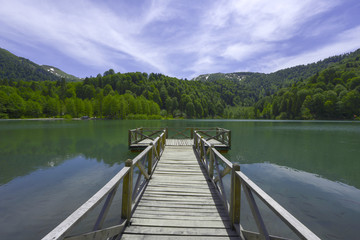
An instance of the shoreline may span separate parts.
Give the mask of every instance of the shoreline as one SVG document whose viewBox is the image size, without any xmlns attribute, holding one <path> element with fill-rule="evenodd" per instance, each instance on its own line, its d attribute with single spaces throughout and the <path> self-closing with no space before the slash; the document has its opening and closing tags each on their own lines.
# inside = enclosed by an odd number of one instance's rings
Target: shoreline
<svg viewBox="0 0 360 240">
<path fill-rule="evenodd" d="M 24 119 L 18 118 L 20 119 L 0 119 L 0 121 L 50 121 L 67 120 L 82 120 L 79 118 L 66 119 L 64 118 L 34 118 Z"/>
</svg>

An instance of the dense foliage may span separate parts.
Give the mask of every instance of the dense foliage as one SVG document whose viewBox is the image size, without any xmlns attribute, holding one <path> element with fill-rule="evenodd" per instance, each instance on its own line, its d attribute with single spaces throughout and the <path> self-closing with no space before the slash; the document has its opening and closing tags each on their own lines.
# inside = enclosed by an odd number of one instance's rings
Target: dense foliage
<svg viewBox="0 0 360 240">
<path fill-rule="evenodd" d="M 271 96 L 267 96 L 261 99 L 254 105 L 255 109 L 255 116 L 260 118 L 281 119 L 351 119 L 358 118 L 360 111 L 360 50 L 349 55 L 337 64 L 331 66 L 307 79 L 294 84 L 289 87 L 281 89 Z"/>
<path fill-rule="evenodd" d="M 48 81 L 40 82 L 30 82 L 1 80 L 0 85 L 0 117 L 5 118 L 34 117 L 48 117 L 68 115 L 73 117 L 90 116 L 120 119 L 129 118 L 160 118 L 160 114 L 164 117 L 180 117 L 197 118 L 222 116 L 225 104 L 221 99 L 219 94 L 206 84 L 192 81 L 186 81 L 168 77 L 161 74 L 131 73 L 121 74 L 108 70 L 103 76 L 99 75 L 94 78 L 87 78 L 82 82 L 67 82 L 63 79 L 55 82 Z"/>
<path fill-rule="evenodd" d="M 78 117 L 85 116 L 101 118 L 121 119 L 176 118 L 235 118 L 252 119 L 256 118 L 273 119 L 352 119 L 360 114 L 360 50 L 353 53 L 329 58 L 317 63 L 285 69 L 271 74 L 251 73 L 216 74 L 204 75 L 191 81 L 184 80 L 153 73 L 116 73 L 111 69 L 103 74 L 96 77 L 86 78 L 81 82 L 70 82 L 62 78 L 55 81 L 25 81 L 10 77 L 0 78 L 0 118 L 43 117 Z"/>
</svg>

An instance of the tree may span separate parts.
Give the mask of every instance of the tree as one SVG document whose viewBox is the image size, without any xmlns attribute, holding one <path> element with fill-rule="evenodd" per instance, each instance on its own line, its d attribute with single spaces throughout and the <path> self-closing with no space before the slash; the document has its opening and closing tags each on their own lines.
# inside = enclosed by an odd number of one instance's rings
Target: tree
<svg viewBox="0 0 360 240">
<path fill-rule="evenodd" d="M 120 107 L 119 103 L 116 98 L 117 97 L 110 95 L 108 95 L 104 98 L 103 107 L 104 116 L 111 119 L 116 118 L 119 113 Z"/>
<path fill-rule="evenodd" d="M 109 69 L 109 70 L 104 72 L 103 76 L 105 77 L 106 76 L 115 74 L 115 71 L 113 69 Z"/>
<path fill-rule="evenodd" d="M 89 99 L 85 99 L 87 100 L 84 100 L 84 115 L 87 116 L 92 117 L 93 115 L 93 107 L 90 100 Z"/>
<path fill-rule="evenodd" d="M 26 116 L 29 117 L 34 117 L 36 118 L 41 116 L 42 114 L 42 109 L 41 105 L 37 102 L 35 102 L 31 100 L 30 100 L 26 102 L 25 113 Z"/>
<path fill-rule="evenodd" d="M 23 99 L 17 94 L 15 93 L 13 93 L 9 95 L 7 107 L 7 112 L 10 118 L 17 118 L 21 117 L 24 113 L 25 109 L 25 103 Z"/>
<path fill-rule="evenodd" d="M 76 117 L 77 116 L 77 112 L 74 98 L 67 98 L 65 101 L 65 114 L 67 114 L 73 117 Z"/>
<path fill-rule="evenodd" d="M 106 86 L 104 87 L 103 94 L 105 98 L 112 90 L 113 92 L 113 89 L 111 85 L 110 84 L 106 84 Z"/>
<path fill-rule="evenodd" d="M 85 85 L 81 88 L 84 88 L 82 89 L 83 95 L 83 99 L 91 99 L 95 97 L 95 95 L 96 91 L 93 85 Z"/>
<path fill-rule="evenodd" d="M 46 117 L 51 117 L 59 115 L 60 105 L 59 101 L 56 98 L 46 97 L 45 101 L 43 105 L 43 113 L 44 113 Z"/>
<path fill-rule="evenodd" d="M 193 118 L 195 115 L 195 107 L 193 103 L 192 102 L 188 102 L 186 106 L 186 113 L 188 118 Z"/>
<path fill-rule="evenodd" d="M 200 100 L 195 100 L 194 102 L 194 106 L 197 119 L 198 118 L 202 118 L 204 114 L 203 108 L 200 102 L 198 101 Z"/>
<path fill-rule="evenodd" d="M 9 97 L 4 91 L 0 90 L 0 118 L 6 118 L 8 117 L 7 112 L 7 106 L 9 101 Z"/>
</svg>

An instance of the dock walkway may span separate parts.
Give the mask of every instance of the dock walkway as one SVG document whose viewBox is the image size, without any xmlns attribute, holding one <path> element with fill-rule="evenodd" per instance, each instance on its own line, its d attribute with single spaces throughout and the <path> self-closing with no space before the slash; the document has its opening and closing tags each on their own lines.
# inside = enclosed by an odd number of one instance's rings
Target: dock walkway
<svg viewBox="0 0 360 240">
<path fill-rule="evenodd" d="M 192 146 L 166 146 L 161 158 L 143 195 L 131 219 L 131 225 L 125 229 L 122 239 L 228 239 L 239 239 L 236 231 L 231 229 L 230 220 L 222 202 L 215 190 L 215 187 L 208 184 L 209 180 L 203 168 L 199 163 L 194 153 Z M 174 142 L 169 143 L 177 145 L 182 144 Z"/>
<path fill-rule="evenodd" d="M 271 235 L 267 228 L 267 222 L 262 215 L 257 202 L 261 201 L 265 205 L 300 239 L 320 240 L 316 235 L 267 194 L 241 171 L 239 165 L 231 162 L 219 152 L 231 149 L 231 131 L 222 128 L 206 129 L 184 128 L 172 132 L 167 128 L 158 129 L 150 128 L 138 128 L 129 131 L 128 143 L 130 150 L 143 149 L 134 159 L 125 160 L 125 165 L 114 177 L 62 222 L 45 236 L 43 240 L 86 240 L 153 239 L 210 239 L 283 240 L 288 238 Z M 247 204 L 252 214 L 252 220 L 256 225 L 258 233 L 244 229 L 240 223 L 241 208 L 242 204 Z M 90 212 L 96 213 L 89 218 L 88 229 L 80 232 L 73 231 L 80 221 L 84 219 Z M 111 207 L 114 200 L 117 192 L 121 192 L 121 211 L 113 211 Z M 119 220 L 117 224 L 106 224 L 108 212 L 118 215 Z M 223 180 L 225 176 L 229 176 L 230 183 Z M 145 146 L 134 146 L 140 143 Z M 246 201 L 241 200 L 243 194 Z M 95 224 L 89 226 L 90 221 Z M 179 139 L 180 134 L 183 138 Z"/>
</svg>

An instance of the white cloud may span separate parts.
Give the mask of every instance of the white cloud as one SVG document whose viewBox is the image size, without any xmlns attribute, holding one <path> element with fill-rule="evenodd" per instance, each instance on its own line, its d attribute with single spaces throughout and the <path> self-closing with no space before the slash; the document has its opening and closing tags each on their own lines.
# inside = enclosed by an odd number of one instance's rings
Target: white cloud
<svg viewBox="0 0 360 240">
<path fill-rule="evenodd" d="M 320 55 L 326 57 L 334 53 L 331 48 L 345 49 L 340 42 L 345 42 L 349 45 L 356 46 L 355 37 L 345 32 L 343 38 L 338 37 L 332 43 L 332 47 L 314 50 L 316 46 L 301 46 L 298 51 L 294 51 L 301 42 L 293 40 L 300 38 L 320 38 L 324 32 L 331 32 L 334 20 L 326 20 L 324 25 L 316 26 L 309 32 L 308 24 L 339 5 L 339 0 L 277 0 L 271 1 L 257 0 L 201 1 L 175 2 L 163 1 L 123 2 L 73 1 L 67 0 L 54 2 L 38 1 L 0 1 L 0 40 L 6 38 L 24 45 L 26 44 L 34 48 L 46 47 L 54 49 L 90 68 L 112 68 L 122 71 L 153 71 L 181 77 L 209 72 L 232 72 L 241 68 L 256 71 L 274 69 L 294 63 L 306 63 Z M 248 62 L 258 59 L 256 66 L 249 67 Z M 342 23 L 335 26 L 337 30 L 342 29 Z M 290 48 L 293 56 L 287 57 Z M 311 55 L 311 51 L 317 52 L 319 55 Z M 332 39 L 322 39 L 321 41 L 328 42 Z M 273 57 L 280 57 L 276 61 Z"/>
<path fill-rule="evenodd" d="M 279 54 L 276 56 L 268 56 L 269 59 L 274 59 L 270 62 L 267 62 L 267 64 L 264 64 L 263 69 L 266 72 L 271 72 L 282 69 L 294 66 L 299 65 L 316 62 L 325 58 L 350 52 L 355 50 L 360 47 L 359 38 L 360 40 L 360 26 L 338 33 L 337 37 L 331 42 L 327 44 L 320 48 L 314 49 L 310 49 L 303 53 L 292 56 L 280 56 Z"/>
<path fill-rule="evenodd" d="M 252 44 L 246 44 L 240 43 L 228 46 L 222 56 L 226 58 L 228 58 L 233 59 L 237 61 L 241 61 L 245 60 L 249 58 L 253 58 L 256 54 L 261 53 L 272 47 L 271 44 L 258 42 L 260 43 Z"/>
</svg>

